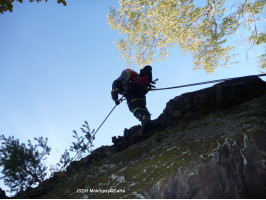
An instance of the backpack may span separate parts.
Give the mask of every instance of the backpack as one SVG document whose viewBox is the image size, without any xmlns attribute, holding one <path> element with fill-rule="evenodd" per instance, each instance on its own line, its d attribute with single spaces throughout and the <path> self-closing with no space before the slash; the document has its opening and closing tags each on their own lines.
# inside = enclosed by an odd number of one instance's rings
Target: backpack
<svg viewBox="0 0 266 200">
<path fill-rule="evenodd" d="M 123 71 L 120 77 L 121 77 L 124 82 L 123 85 L 128 84 L 137 84 L 145 86 L 149 86 L 152 81 L 152 67 L 148 65 L 142 69 L 140 70 L 140 74 L 131 69 L 127 69 L 123 70 Z"/>
<path fill-rule="evenodd" d="M 144 80 L 145 78 L 148 80 L 145 80 L 146 84 L 148 83 L 146 82 L 151 83 L 152 83 L 152 67 L 149 65 L 147 65 L 142 69 L 140 71 L 139 77 L 145 77 Z"/>
</svg>

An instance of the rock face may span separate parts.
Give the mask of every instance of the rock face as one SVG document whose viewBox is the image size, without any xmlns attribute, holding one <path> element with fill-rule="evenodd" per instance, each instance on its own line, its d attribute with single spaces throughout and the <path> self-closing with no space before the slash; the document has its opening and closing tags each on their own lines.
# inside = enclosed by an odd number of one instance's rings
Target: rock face
<svg viewBox="0 0 266 200">
<path fill-rule="evenodd" d="M 92 155 L 72 164 L 77 171 L 72 171 L 68 167 L 67 178 L 52 185 L 47 192 L 43 192 L 36 198 L 266 198 L 266 83 L 255 77 L 246 77 L 217 84 L 212 87 L 194 92 L 184 94 L 173 99 L 168 102 L 164 111 L 157 119 L 152 121 L 150 130 L 147 135 L 141 135 L 140 126 L 135 126 L 129 129 L 125 129 L 123 136 L 113 137 L 114 145 L 102 147 L 95 151 Z M 28 198 L 33 197 L 28 193 Z"/>
<path fill-rule="evenodd" d="M 265 168 L 266 164 L 265 157 L 266 148 L 260 144 L 266 140 L 266 133 L 261 130 L 251 135 L 243 135 L 243 138 L 228 137 L 217 146 L 218 150 L 211 155 L 202 154 L 186 165 L 178 169 L 173 176 L 169 177 L 160 189 L 155 185 L 151 188 L 147 196 L 154 198 L 234 198 L 266 198 L 266 173 Z M 265 154 L 263 156 L 257 154 Z M 209 160 L 206 161 L 206 156 Z"/>
</svg>

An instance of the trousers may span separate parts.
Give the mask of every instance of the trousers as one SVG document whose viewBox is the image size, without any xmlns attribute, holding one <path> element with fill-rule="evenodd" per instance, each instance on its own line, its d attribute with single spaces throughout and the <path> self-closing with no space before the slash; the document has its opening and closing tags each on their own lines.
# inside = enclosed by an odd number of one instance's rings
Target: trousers
<svg viewBox="0 0 266 200">
<path fill-rule="evenodd" d="M 146 96 L 144 95 L 135 94 L 131 94 L 126 97 L 129 110 L 133 113 L 136 118 L 142 122 L 148 120 L 150 120 L 150 114 L 146 106 Z"/>
</svg>

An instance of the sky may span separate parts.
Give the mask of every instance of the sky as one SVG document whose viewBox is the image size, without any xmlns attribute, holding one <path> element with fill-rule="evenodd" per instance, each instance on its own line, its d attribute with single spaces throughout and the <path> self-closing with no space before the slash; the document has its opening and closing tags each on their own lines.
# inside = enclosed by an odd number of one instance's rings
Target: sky
<svg viewBox="0 0 266 200">
<path fill-rule="evenodd" d="M 118 7 L 117 0 L 81 0 L 69 1 L 66 7 L 51 0 L 47 2 L 31 3 L 25 0 L 23 4 L 15 3 L 13 13 L 8 12 L 0 16 L 0 134 L 7 136 L 12 136 L 27 144 L 27 140 L 42 136 L 48 138 L 48 145 L 52 148 L 51 153 L 46 162 L 50 165 L 57 163 L 64 150 L 69 148 L 73 139 L 73 130 L 77 130 L 81 134 L 80 128 L 86 119 L 91 129 L 97 129 L 107 115 L 115 105 L 111 98 L 111 89 L 112 83 L 126 67 L 126 63 L 120 59 L 114 42 L 122 37 L 117 31 L 111 30 L 107 22 L 107 16 L 110 6 Z M 219 79 L 258 74 L 257 65 L 251 58 L 247 58 L 244 51 L 239 51 L 241 63 L 231 67 L 219 68 L 211 75 L 201 70 L 193 70 L 193 61 L 191 55 L 184 56 L 179 49 L 173 48 L 169 58 L 164 61 L 153 63 L 153 77 L 158 79 L 157 88 L 167 87 Z M 94 143 L 96 148 L 105 145 L 112 145 L 112 137 L 122 135 L 125 128 L 129 128 L 140 123 L 127 108 L 126 102 L 122 102 L 113 112 L 97 133 Z M 147 94 L 147 106 L 151 114 L 152 119 L 156 119 L 163 111 L 168 101 L 176 96 L 189 92 L 212 86 L 212 84 L 202 86 L 162 91 L 152 91 Z M 0 187 L 7 190 L 1 181 Z M 132 67 L 138 72 L 140 68 Z"/>
</svg>

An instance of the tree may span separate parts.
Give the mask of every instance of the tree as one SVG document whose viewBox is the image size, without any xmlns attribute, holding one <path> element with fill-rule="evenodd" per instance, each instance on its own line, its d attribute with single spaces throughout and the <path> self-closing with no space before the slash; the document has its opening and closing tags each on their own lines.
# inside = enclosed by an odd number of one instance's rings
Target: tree
<svg viewBox="0 0 266 200">
<path fill-rule="evenodd" d="M 28 139 L 28 144 L 20 143 L 18 139 L 16 139 L 12 136 L 7 138 L 3 135 L 0 135 L 0 166 L 4 169 L 0 172 L 4 175 L 0 179 L 3 179 L 5 184 L 10 188 L 10 192 L 23 192 L 28 188 L 42 183 L 47 177 L 47 168 L 43 162 L 46 158 L 47 155 L 50 155 L 51 148 L 47 146 L 48 139 L 43 137 L 35 138 L 36 144 L 32 144 L 32 142 Z M 81 130 L 85 135 L 80 137 L 75 129 L 73 137 L 74 137 L 76 141 L 72 142 L 72 146 L 69 147 L 70 152 L 66 149 L 64 153 L 61 157 L 59 163 L 56 164 L 57 167 L 51 166 L 50 170 L 53 172 L 60 171 L 65 168 L 71 162 L 77 159 L 80 159 L 85 153 L 89 154 L 92 150 L 93 146 L 93 140 L 95 139 L 95 135 L 94 130 L 91 131 L 87 121 L 83 124 Z M 71 151 L 76 154 L 74 156 L 70 155 Z"/>
<path fill-rule="evenodd" d="M 73 138 L 77 141 L 72 142 L 72 147 L 71 145 L 68 152 L 67 148 L 62 155 L 60 159 L 59 163 L 56 164 L 57 167 L 52 166 L 51 169 L 51 170 L 56 171 L 60 171 L 63 169 L 65 169 L 68 164 L 73 161 L 77 159 L 80 159 L 84 154 L 88 154 L 92 151 L 93 145 L 94 147 L 93 142 L 95 138 L 94 129 L 91 131 L 87 121 L 85 121 L 81 128 L 82 133 L 86 134 L 83 136 L 79 136 L 76 130 L 73 130 Z M 69 152 L 72 152 L 76 155 L 71 156 Z"/>
<path fill-rule="evenodd" d="M 4 0 L 0 0 L 0 13 L 5 14 L 3 13 L 8 11 L 12 12 L 13 10 L 13 4 L 15 0 Z M 64 0 L 57 0 L 58 5 L 59 4 L 62 3 L 65 7 L 66 5 L 66 1 Z M 42 0 L 28 0 L 31 2 L 36 2 L 38 3 Z M 23 0 L 16 0 L 18 2 L 23 3 Z M 45 0 L 46 3 L 49 0 Z"/>
<path fill-rule="evenodd" d="M 0 165 L 4 169 L 0 172 L 4 175 L 0 178 L 3 179 L 5 184 L 10 188 L 10 192 L 18 192 L 23 191 L 29 187 L 33 186 L 40 183 L 44 180 L 47 175 L 46 171 L 47 167 L 42 162 L 46 159 L 46 155 L 50 155 L 51 148 L 47 144 L 48 139 L 43 137 L 35 138 L 33 139 L 38 143 L 34 145 L 29 139 L 27 145 L 20 143 L 18 139 L 16 139 L 12 136 L 6 138 L 3 134 L 0 137 L 1 144 L 0 149 Z"/>
<path fill-rule="evenodd" d="M 265 50 L 266 34 L 260 28 L 259 24 L 261 20 L 260 15 L 264 8 L 266 0 L 237 0 L 231 1 L 227 0 L 210 0 L 193 2 L 195 1 L 191 0 L 119 0 L 120 8 L 118 9 L 111 8 L 108 17 L 108 22 L 112 28 L 121 32 L 128 36 L 124 39 L 119 40 L 116 44 L 121 53 L 121 57 L 126 61 L 129 66 L 135 64 L 141 67 L 146 64 L 150 64 L 154 62 L 158 59 L 163 59 L 167 57 L 170 48 L 176 46 L 184 51 L 184 53 L 192 53 L 195 69 L 203 69 L 209 73 L 213 72 L 218 66 L 224 66 L 233 63 L 234 53 L 235 46 L 231 44 L 230 40 L 232 36 L 236 36 L 237 31 L 246 32 L 249 41 L 253 47 L 260 46 Z M 266 68 L 265 59 L 265 54 L 257 55 L 261 69 Z"/>
</svg>

